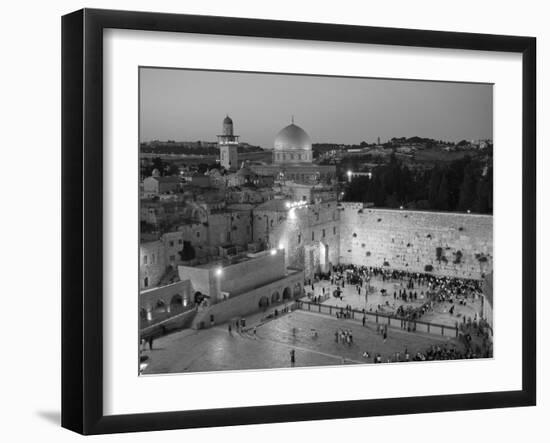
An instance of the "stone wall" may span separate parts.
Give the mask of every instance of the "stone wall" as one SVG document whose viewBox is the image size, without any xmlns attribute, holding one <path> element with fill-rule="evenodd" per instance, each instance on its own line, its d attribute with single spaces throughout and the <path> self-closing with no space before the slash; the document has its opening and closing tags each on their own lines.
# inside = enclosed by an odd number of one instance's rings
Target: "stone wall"
<svg viewBox="0 0 550 443">
<path fill-rule="evenodd" d="M 165 254 L 165 250 L 163 242 L 159 241 L 140 243 L 140 289 L 146 289 L 157 286 L 166 270 Z"/>
<path fill-rule="evenodd" d="M 221 291 L 226 292 L 230 295 L 243 293 L 253 288 L 279 279 L 284 278 L 286 271 L 284 257 L 284 251 L 274 251 L 276 254 L 266 253 L 261 253 L 252 259 L 248 259 L 240 263 L 236 263 L 223 268 L 221 276 L 219 276 Z"/>
<path fill-rule="evenodd" d="M 340 263 L 373 266 L 386 266 L 390 268 L 424 272 L 427 265 L 432 266 L 435 274 L 479 279 L 493 271 L 493 216 L 486 215 L 363 208 L 363 203 L 340 203 Z"/>
<path fill-rule="evenodd" d="M 295 297 L 301 294 L 303 288 L 304 274 L 300 271 L 295 271 L 278 280 L 231 298 L 219 303 L 210 305 L 205 308 L 200 307 L 197 315 L 193 321 L 192 327 L 197 328 L 206 328 L 215 324 L 219 324 L 257 312 L 262 309 L 274 309 L 275 306 L 289 302 Z M 210 322 L 213 317 L 214 323 Z"/>
<path fill-rule="evenodd" d="M 181 297 L 184 307 L 193 304 L 191 281 L 187 280 L 185 281 L 180 281 L 169 285 L 146 290 L 140 291 L 139 300 L 139 306 L 147 311 L 150 311 L 154 309 L 158 302 L 162 302 L 166 307 L 166 308 L 169 313 L 171 305 L 177 296 Z"/>
</svg>

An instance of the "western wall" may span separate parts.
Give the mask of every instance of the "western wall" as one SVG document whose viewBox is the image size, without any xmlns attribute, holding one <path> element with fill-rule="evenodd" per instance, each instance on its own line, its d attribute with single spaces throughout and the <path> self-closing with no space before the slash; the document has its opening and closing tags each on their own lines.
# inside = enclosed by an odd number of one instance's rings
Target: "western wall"
<svg viewBox="0 0 550 443">
<path fill-rule="evenodd" d="M 364 208 L 362 203 L 340 203 L 340 263 L 392 268 L 420 272 L 429 271 L 434 274 L 479 279 L 493 270 L 493 217 L 489 215 Z"/>
</svg>

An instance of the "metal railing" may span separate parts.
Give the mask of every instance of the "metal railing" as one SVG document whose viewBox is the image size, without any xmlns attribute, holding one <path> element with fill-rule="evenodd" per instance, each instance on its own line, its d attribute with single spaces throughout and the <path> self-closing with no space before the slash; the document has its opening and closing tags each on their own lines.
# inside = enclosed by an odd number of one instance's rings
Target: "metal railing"
<svg viewBox="0 0 550 443">
<path fill-rule="evenodd" d="M 390 327 L 398 328 L 413 332 L 421 332 L 435 334 L 448 337 L 458 337 L 459 331 L 458 327 L 423 321 L 417 319 L 413 320 L 381 313 L 364 311 L 355 309 L 348 309 L 338 306 L 312 302 L 303 300 L 299 300 L 295 303 L 298 308 L 303 310 L 337 317 L 338 318 L 361 321 L 364 315 L 367 321 L 373 322 Z"/>
</svg>

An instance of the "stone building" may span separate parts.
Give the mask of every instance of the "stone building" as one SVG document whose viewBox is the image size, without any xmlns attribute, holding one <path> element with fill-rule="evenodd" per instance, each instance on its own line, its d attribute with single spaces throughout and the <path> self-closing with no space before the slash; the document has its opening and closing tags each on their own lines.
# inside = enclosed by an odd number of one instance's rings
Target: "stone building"
<svg viewBox="0 0 550 443">
<path fill-rule="evenodd" d="M 166 270 L 165 253 L 164 245 L 162 241 L 158 240 L 159 241 L 146 242 L 140 244 L 140 256 L 139 260 L 140 266 L 140 289 L 145 289 L 154 287 L 158 285 Z"/>
<path fill-rule="evenodd" d="M 271 177 L 275 180 L 290 181 L 309 184 L 329 183 L 336 178 L 336 167 L 332 165 L 319 165 L 313 162 L 312 142 L 308 134 L 292 120 L 291 124 L 280 130 L 274 141 L 272 164 L 250 164 L 249 169 L 257 176 L 256 180 L 264 181 L 268 179 L 261 177 Z M 228 170 L 235 171 L 238 167 L 239 162 L 238 149 L 238 136 L 233 134 L 233 121 L 227 115 L 223 122 L 223 133 L 217 137 L 220 151 L 220 164 Z"/>
<path fill-rule="evenodd" d="M 253 240 L 264 243 L 267 247 L 284 249 L 287 261 L 290 266 L 303 269 L 306 278 L 311 278 L 316 272 L 328 272 L 333 264 L 338 264 L 340 235 L 339 228 L 339 213 L 336 201 L 309 204 L 303 201 L 295 202 L 288 200 L 275 199 L 259 205 L 254 209 L 253 214 L 254 227 Z"/>
<path fill-rule="evenodd" d="M 161 194 L 174 193 L 179 190 L 181 185 L 181 181 L 180 177 L 176 176 L 160 176 L 160 172 L 156 169 L 152 172 L 152 176 L 148 177 L 143 180 L 143 192 L 145 197 L 152 196 L 157 196 Z"/>
<path fill-rule="evenodd" d="M 220 164 L 228 170 L 236 170 L 239 164 L 238 157 L 238 140 L 239 136 L 233 134 L 233 121 L 228 115 L 223 119 L 222 134 L 218 135 L 218 144 L 220 155 Z"/>
</svg>

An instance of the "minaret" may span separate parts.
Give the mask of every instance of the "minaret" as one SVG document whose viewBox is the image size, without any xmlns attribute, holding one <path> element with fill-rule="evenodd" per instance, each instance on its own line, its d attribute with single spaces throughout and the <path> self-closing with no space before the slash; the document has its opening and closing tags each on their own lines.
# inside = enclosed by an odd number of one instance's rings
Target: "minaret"
<svg viewBox="0 0 550 443">
<path fill-rule="evenodd" d="M 218 138 L 218 145 L 220 153 L 220 164 L 225 168 L 235 170 L 238 168 L 238 153 L 237 149 L 239 136 L 233 134 L 233 121 L 227 114 L 223 121 L 222 134 L 217 136 Z"/>
</svg>

